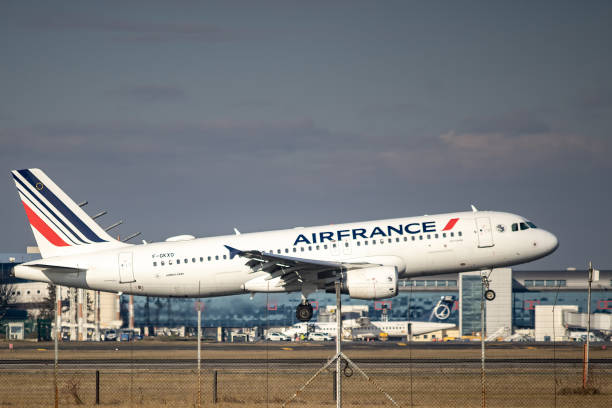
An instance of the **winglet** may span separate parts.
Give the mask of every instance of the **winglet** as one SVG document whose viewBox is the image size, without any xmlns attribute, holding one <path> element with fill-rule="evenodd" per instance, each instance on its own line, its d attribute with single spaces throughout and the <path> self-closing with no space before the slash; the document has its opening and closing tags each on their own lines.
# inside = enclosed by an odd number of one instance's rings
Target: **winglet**
<svg viewBox="0 0 612 408">
<path fill-rule="evenodd" d="M 476 212 L 479 210 L 473 205 L 471 205 L 472 212 Z"/>
<path fill-rule="evenodd" d="M 232 259 L 237 255 L 239 255 L 243 252 L 239 250 L 234 248 L 227 245 L 223 245 L 229 250 L 230 254 L 230 259 Z"/>
</svg>

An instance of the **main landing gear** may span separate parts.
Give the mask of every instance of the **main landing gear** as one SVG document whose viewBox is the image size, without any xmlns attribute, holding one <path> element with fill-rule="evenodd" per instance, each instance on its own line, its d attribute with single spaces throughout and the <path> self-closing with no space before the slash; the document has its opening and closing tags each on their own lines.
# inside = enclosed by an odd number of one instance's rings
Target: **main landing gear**
<svg viewBox="0 0 612 408">
<path fill-rule="evenodd" d="M 301 302 L 296 309 L 296 317 L 299 321 L 303 322 L 307 322 L 311 320 L 313 316 L 313 308 L 308 299 L 308 295 L 316 291 L 316 287 L 312 285 L 308 285 L 304 284 L 303 286 L 302 284 Z"/>
<path fill-rule="evenodd" d="M 297 306 L 296 313 L 296 318 L 300 321 L 305 322 L 310 321 L 313 316 L 313 308 L 311 304 L 307 301 L 304 303 L 302 303 Z"/>
</svg>

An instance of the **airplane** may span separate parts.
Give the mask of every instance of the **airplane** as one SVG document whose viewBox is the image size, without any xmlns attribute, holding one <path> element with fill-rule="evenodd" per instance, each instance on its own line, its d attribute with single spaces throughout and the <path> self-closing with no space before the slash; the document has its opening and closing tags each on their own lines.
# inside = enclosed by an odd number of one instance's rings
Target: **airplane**
<svg viewBox="0 0 612 408">
<path fill-rule="evenodd" d="M 410 334 L 415 336 L 446 329 L 451 329 L 457 326 L 452 323 L 408 320 L 398 321 L 393 321 L 389 320 L 383 316 L 382 320 L 376 321 L 372 321 L 365 315 L 368 309 L 351 313 L 342 312 L 343 330 L 350 331 L 351 338 L 357 340 L 374 339 L 378 338 L 382 333 L 386 333 L 390 337 L 407 337 L 410 328 Z M 337 323 L 334 321 L 317 321 L 315 322 L 307 322 L 297 323 L 282 332 L 284 334 L 292 338 L 296 335 L 303 334 L 310 332 L 321 333 L 325 333 L 333 337 L 337 336 Z M 335 314 L 335 306 L 328 310 Z M 431 310 L 435 310 L 437 305 Z"/>
<path fill-rule="evenodd" d="M 114 239 L 41 170 L 35 168 L 11 171 L 42 258 L 15 266 L 14 275 L 20 278 L 79 288 L 138 295 L 169 297 L 190 297 L 197 298 L 260 292 L 301 292 L 301 300 L 295 311 L 299 321 L 310 321 L 314 312 L 307 296 L 318 290 L 333 291 L 336 280 L 341 281 L 342 292 L 353 298 L 370 300 L 390 298 L 398 295 L 398 280 L 419 276 L 479 270 L 490 271 L 494 268 L 516 265 L 544 257 L 557 249 L 558 241 L 554 234 L 537 227 L 522 216 L 504 212 L 479 211 L 472 205 L 472 211 L 290 229 L 251 233 L 199 238 L 189 235 L 170 237 L 163 242 L 131 244 Z M 495 296 L 488 290 L 487 299 Z"/>
</svg>

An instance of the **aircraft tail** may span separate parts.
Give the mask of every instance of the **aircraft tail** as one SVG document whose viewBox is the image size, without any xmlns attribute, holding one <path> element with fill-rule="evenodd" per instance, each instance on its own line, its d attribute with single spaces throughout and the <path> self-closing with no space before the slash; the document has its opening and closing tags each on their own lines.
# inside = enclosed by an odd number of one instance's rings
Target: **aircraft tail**
<svg viewBox="0 0 612 408">
<path fill-rule="evenodd" d="M 12 174 L 28 219 L 40 251 L 43 258 L 83 253 L 128 245 L 114 239 L 89 216 L 40 169 L 25 169 L 23 170 L 13 170 Z"/>
</svg>

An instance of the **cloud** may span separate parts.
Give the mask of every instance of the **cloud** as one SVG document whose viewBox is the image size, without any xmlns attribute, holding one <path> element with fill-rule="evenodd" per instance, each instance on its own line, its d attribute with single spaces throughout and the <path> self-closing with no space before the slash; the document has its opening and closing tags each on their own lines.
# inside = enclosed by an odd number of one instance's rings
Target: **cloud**
<svg viewBox="0 0 612 408">
<path fill-rule="evenodd" d="M 501 133 L 505 135 L 512 136 L 547 133 L 551 131 L 550 126 L 540 117 L 533 112 L 523 111 L 514 111 L 501 116 L 470 118 L 465 120 L 460 127 L 460 131 L 471 133 L 479 133 L 483 134 L 490 133 Z"/>
<path fill-rule="evenodd" d="M 599 88 L 594 90 L 585 91 L 579 96 L 576 99 L 576 103 L 578 107 L 586 111 L 598 111 L 610 109 L 612 108 L 612 88 Z"/>
<path fill-rule="evenodd" d="M 537 133 L 531 130 L 518 131 L 519 126 L 506 126 L 503 131 L 477 132 L 458 129 L 432 136 L 401 134 L 375 134 L 335 131 L 321 126 L 311 119 L 263 121 L 244 121 L 227 119 L 194 123 L 148 124 L 137 122 L 86 124 L 67 122 L 0 130 L 0 139 L 4 148 L 0 153 L 0 159 L 15 162 L 63 162 L 82 165 L 106 166 L 110 163 L 120 168 L 141 163 L 156 172 L 169 167 L 174 172 L 194 172 L 222 174 L 226 180 L 247 180 L 264 185 L 289 186 L 302 185 L 305 190 L 317 191 L 320 185 L 334 185 L 348 189 L 372 186 L 384 180 L 416 184 L 443 178 L 464 179 L 495 176 L 507 179 L 537 171 L 568 171 L 579 165 L 585 168 L 609 168 L 610 141 L 576 134 L 551 131 Z"/>
<path fill-rule="evenodd" d="M 154 102 L 175 101 L 186 98 L 186 92 L 181 88 L 173 86 L 165 85 L 144 84 L 144 85 L 125 86 L 111 93 L 127 97 L 144 102 Z"/>
<path fill-rule="evenodd" d="M 360 114 L 370 117 L 381 117 L 400 118 L 404 118 L 408 115 L 412 115 L 426 111 L 425 107 L 415 103 L 407 102 L 405 103 L 395 103 L 372 105 L 366 107 L 360 110 Z"/>
<path fill-rule="evenodd" d="M 232 40 L 236 38 L 237 33 L 211 24 L 193 23 L 163 23 L 115 20 L 79 15 L 50 15 L 33 19 L 25 23 L 26 26 L 36 29 L 58 31 L 92 31 L 121 34 L 122 39 L 143 42 L 185 41 L 210 42 L 223 42 Z"/>
<path fill-rule="evenodd" d="M 549 132 L 550 133 L 532 133 L 514 134 L 498 132 L 490 133 L 474 133 L 449 131 L 439 137 L 451 157 L 465 166 L 470 168 L 509 169 L 516 172 L 532 169 L 553 170 L 561 168 L 572 168 L 574 163 L 578 160 L 588 167 L 594 164 L 609 167 L 606 157 L 610 147 L 610 143 L 602 139 L 580 135 Z"/>
</svg>

